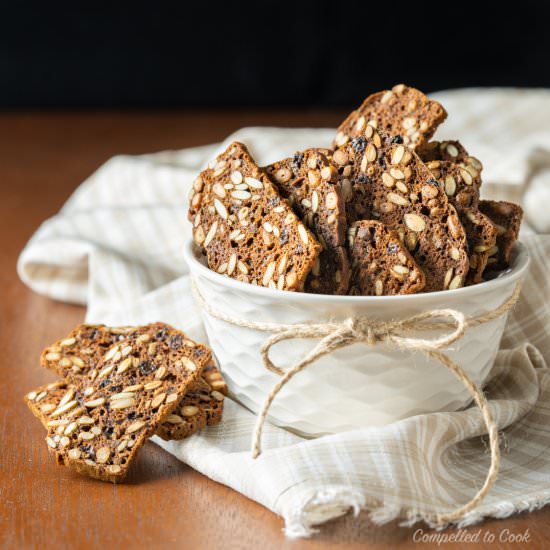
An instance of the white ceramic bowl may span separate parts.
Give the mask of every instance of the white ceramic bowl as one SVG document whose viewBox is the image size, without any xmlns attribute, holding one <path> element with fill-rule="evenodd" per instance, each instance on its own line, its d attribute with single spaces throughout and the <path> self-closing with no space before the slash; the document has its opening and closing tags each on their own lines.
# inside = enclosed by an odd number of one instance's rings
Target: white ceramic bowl
<svg viewBox="0 0 550 550">
<path fill-rule="evenodd" d="M 383 345 L 355 344 L 324 357 L 295 376 L 280 392 L 270 408 L 269 421 L 307 437 L 344 431 L 361 427 L 382 425 L 422 413 L 459 410 L 470 402 L 470 395 L 460 382 L 442 366 L 420 353 L 404 353 Z M 185 248 L 185 256 L 198 289 L 206 302 L 225 314 L 247 320 L 288 324 L 315 321 L 342 320 L 355 315 L 363 315 L 382 320 L 398 319 L 435 309 L 448 308 L 459 310 L 467 316 L 474 316 L 496 308 L 511 295 L 516 283 L 524 277 L 529 261 L 526 247 L 516 242 L 510 269 L 494 280 L 456 290 L 404 296 L 374 297 L 334 296 L 279 291 L 240 282 L 209 270 L 191 242 Z M 270 334 L 232 325 L 214 318 L 203 311 L 203 317 L 210 344 L 219 362 L 233 396 L 252 411 L 257 412 L 279 377 L 264 368 L 260 355 L 260 346 Z M 506 319 L 502 317 L 468 330 L 463 338 L 454 344 L 448 355 L 463 367 L 478 385 L 482 384 L 489 372 L 498 350 Z M 270 353 L 275 364 L 288 366 L 316 345 L 317 340 L 293 340 L 277 344 Z"/>
</svg>

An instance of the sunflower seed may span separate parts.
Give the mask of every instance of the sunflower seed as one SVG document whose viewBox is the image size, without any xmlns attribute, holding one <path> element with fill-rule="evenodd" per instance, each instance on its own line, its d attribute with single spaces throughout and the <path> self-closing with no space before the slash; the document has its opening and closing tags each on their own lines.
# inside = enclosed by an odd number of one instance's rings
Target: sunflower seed
<svg viewBox="0 0 550 550">
<path fill-rule="evenodd" d="M 106 463 L 109 459 L 111 454 L 110 448 L 106 446 L 104 446 L 99 448 L 96 452 L 96 459 L 97 463 L 102 464 Z"/>
<path fill-rule="evenodd" d="M 218 226 L 218 222 L 214 221 L 207 234 L 203 244 L 204 247 L 207 247 L 210 243 L 214 237 L 217 231 Z"/>
<path fill-rule="evenodd" d="M 366 120 L 364 116 L 361 116 L 357 121 L 355 126 L 355 130 L 357 133 L 361 133 L 365 128 L 366 124 Z"/>
<path fill-rule="evenodd" d="M 73 398 L 75 393 L 74 389 L 70 388 L 63 397 L 58 404 L 58 408 L 64 405 L 69 402 Z"/>
<path fill-rule="evenodd" d="M 115 365 L 113 364 L 111 364 L 100 371 L 97 377 L 98 380 L 107 376 L 112 373 L 113 369 L 114 371 Z"/>
<path fill-rule="evenodd" d="M 328 210 L 329 209 L 335 209 L 337 205 L 337 197 L 336 193 L 332 192 L 331 192 L 329 193 L 328 193 L 325 199 L 325 204 Z"/>
<path fill-rule="evenodd" d="M 215 390 L 216 391 L 212 391 L 210 395 L 216 400 L 219 401 L 223 401 L 225 396 L 221 393 Z"/>
<path fill-rule="evenodd" d="M 389 100 L 393 97 L 393 93 L 392 91 L 388 91 L 384 93 L 380 101 L 383 104 L 385 104 L 389 102 Z"/>
<path fill-rule="evenodd" d="M 389 174 L 389 173 L 385 172 L 382 175 L 382 182 L 386 187 L 391 188 L 394 186 L 395 182 L 394 178 Z"/>
<path fill-rule="evenodd" d="M 66 347 L 74 345 L 76 343 L 76 339 L 73 337 L 66 339 L 61 341 L 60 343 L 61 347 Z"/>
<path fill-rule="evenodd" d="M 390 174 L 393 178 L 397 180 L 402 179 L 406 178 L 405 177 L 404 173 L 400 170 L 396 168 L 391 168 L 390 170 Z"/>
<path fill-rule="evenodd" d="M 59 407 L 51 414 L 51 418 L 54 418 L 70 410 L 76 406 L 78 404 L 76 400 L 72 400 Z"/>
<path fill-rule="evenodd" d="M 105 399 L 104 397 L 100 397 L 100 398 L 95 399 L 84 403 L 84 406 L 88 408 L 95 408 L 95 407 L 103 405 L 105 403 Z"/>
<path fill-rule="evenodd" d="M 197 366 L 196 365 L 190 358 L 184 356 L 180 358 L 184 366 L 189 370 L 193 372 L 197 370 Z"/>
<path fill-rule="evenodd" d="M 81 456 L 81 451 L 78 449 L 73 448 L 68 451 L 68 457 L 72 460 L 78 460 Z"/>
<path fill-rule="evenodd" d="M 272 279 L 276 267 L 276 263 L 277 262 L 273 261 L 268 264 L 268 265 L 263 277 L 262 282 L 263 286 L 267 286 L 268 284 Z"/>
<path fill-rule="evenodd" d="M 376 160 L 377 156 L 377 149 L 375 145 L 371 143 L 370 142 L 366 149 L 365 154 L 365 158 L 366 158 L 368 162 L 373 162 Z"/>
<path fill-rule="evenodd" d="M 172 414 L 167 417 L 166 422 L 168 422 L 170 424 L 177 425 L 183 423 L 183 418 L 176 414 Z"/>
<path fill-rule="evenodd" d="M 242 173 L 238 171 L 234 171 L 233 173 L 232 171 L 230 178 L 233 183 L 237 185 L 242 183 L 243 179 Z"/>
<path fill-rule="evenodd" d="M 225 198 L 226 196 L 226 192 L 224 186 L 219 183 L 215 183 L 212 187 L 212 189 L 215 195 L 220 198 Z"/>
<path fill-rule="evenodd" d="M 404 206 L 410 205 L 410 201 L 406 198 L 402 196 L 392 192 L 391 192 L 387 194 L 388 200 L 397 205 Z"/>
<path fill-rule="evenodd" d="M 232 275 L 236 267 L 237 259 L 237 254 L 233 253 L 230 258 L 228 265 L 227 271 L 228 275 Z"/>
<path fill-rule="evenodd" d="M 426 226 L 425 220 L 418 215 L 413 213 L 409 213 L 404 215 L 404 220 L 407 227 L 413 231 L 420 232 L 424 230 Z"/>
<path fill-rule="evenodd" d="M 462 280 L 460 275 L 456 275 L 451 281 L 449 285 L 449 289 L 452 290 L 459 288 L 461 285 Z"/>
<path fill-rule="evenodd" d="M 224 219 L 228 219 L 228 213 L 226 207 L 218 199 L 214 199 L 214 206 L 219 215 Z"/>
<path fill-rule="evenodd" d="M 191 417 L 196 415 L 199 411 L 198 407 L 194 406 L 185 406 L 181 408 L 181 414 L 185 417 Z"/>
<path fill-rule="evenodd" d="M 153 398 L 151 402 L 151 406 L 152 408 L 156 408 L 160 406 L 163 403 L 166 396 L 166 394 L 165 393 L 161 393 Z"/>
<path fill-rule="evenodd" d="M 338 132 L 336 136 L 335 141 L 338 146 L 342 146 L 346 144 L 349 140 L 349 138 L 347 135 L 342 132 Z"/>
<path fill-rule="evenodd" d="M 406 194 L 408 191 L 408 189 L 405 183 L 401 181 L 397 181 L 396 184 L 396 188 L 401 192 Z M 412 192 L 411 195 L 413 195 Z M 411 198 L 412 200 L 412 197 Z"/>
<path fill-rule="evenodd" d="M 135 397 L 135 395 L 133 392 L 123 391 L 124 392 L 117 393 L 111 396 L 110 400 L 112 401 L 120 399 L 131 398 Z"/>
<path fill-rule="evenodd" d="M 78 426 L 77 422 L 73 421 L 66 426 L 63 433 L 67 436 L 72 434 L 76 430 Z"/>
<path fill-rule="evenodd" d="M 156 389 L 162 385 L 162 381 L 158 380 L 155 380 L 144 385 L 144 390 L 148 391 Z"/>
<path fill-rule="evenodd" d="M 118 399 L 112 402 L 111 403 L 111 409 L 123 409 L 134 406 L 136 401 L 132 398 L 127 398 L 125 399 Z"/>
<path fill-rule="evenodd" d="M 249 199 L 251 197 L 251 193 L 249 191 L 243 190 L 238 190 L 231 192 L 231 196 L 236 199 L 243 200 Z"/>
<path fill-rule="evenodd" d="M 336 150 L 333 155 L 333 161 L 337 164 L 341 166 L 345 165 L 348 163 L 349 159 L 347 155 L 344 151 L 340 150 Z"/>
<path fill-rule="evenodd" d="M 319 205 L 319 196 L 317 192 L 318 191 L 313 191 L 312 195 L 311 206 L 313 212 L 316 213 L 318 209 Z"/>
<path fill-rule="evenodd" d="M 466 170 L 464 169 L 460 169 L 460 174 L 463 180 L 466 184 L 467 185 L 472 185 L 473 181 L 472 175 Z"/>
<path fill-rule="evenodd" d="M 117 368 L 117 373 L 119 374 L 124 372 L 128 370 L 132 364 L 132 362 L 133 362 L 131 357 L 128 357 L 122 361 Z"/>
<path fill-rule="evenodd" d="M 103 361 L 108 361 L 114 357 L 117 352 L 118 354 L 119 350 L 119 346 L 115 346 L 108 350 L 108 351 L 105 355 L 103 359 L 105 360 Z"/>
<path fill-rule="evenodd" d="M 452 196 L 455 194 L 456 190 L 456 182 L 453 176 L 452 175 L 448 175 L 445 179 L 445 191 L 448 196 Z"/>
<path fill-rule="evenodd" d="M 262 182 L 259 180 L 252 177 L 244 177 L 245 181 L 248 186 L 254 189 L 261 189 L 264 187 Z"/>
<path fill-rule="evenodd" d="M 429 198 L 435 198 L 437 197 L 439 192 L 437 187 L 433 185 L 424 185 L 422 188 L 422 195 Z"/>
<path fill-rule="evenodd" d="M 391 164 L 395 165 L 400 163 L 405 153 L 405 149 L 403 145 L 398 145 L 393 152 L 391 158 Z"/>
</svg>

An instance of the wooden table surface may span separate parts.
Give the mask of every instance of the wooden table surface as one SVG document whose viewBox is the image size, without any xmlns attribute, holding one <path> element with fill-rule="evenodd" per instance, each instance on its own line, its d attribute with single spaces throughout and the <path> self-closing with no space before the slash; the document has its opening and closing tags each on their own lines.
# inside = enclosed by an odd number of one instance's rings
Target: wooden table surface
<svg viewBox="0 0 550 550">
<path fill-rule="evenodd" d="M 415 529 L 399 528 L 396 523 L 380 527 L 373 526 L 364 513 L 359 518 L 345 517 L 324 526 L 320 534 L 309 540 L 291 541 L 284 538 L 281 518 L 239 494 L 202 476 L 152 443 L 147 443 L 132 469 L 127 484 L 115 486 L 85 478 L 55 465 L 44 444 L 44 430 L 22 402 L 24 393 L 55 378 L 37 365 L 41 349 L 66 333 L 84 317 L 84 308 L 51 301 L 30 291 L 17 278 L 15 268 L 18 254 L 40 223 L 55 213 L 78 184 L 109 158 L 118 153 L 135 154 L 194 146 L 218 141 L 240 127 L 250 125 L 335 126 L 344 113 L 294 112 L 252 112 L 238 113 L 34 113 L 0 114 L 0 338 L 1 342 L 0 413 L 0 544 L 4 548 L 180 548 L 269 549 L 363 548 L 437 548 L 437 543 L 414 543 Z M 493 533 L 496 541 L 489 548 L 519 548 L 518 544 L 499 543 L 499 538 L 529 532 L 529 548 L 543 548 L 550 538 L 550 508 L 500 521 L 493 520 L 467 530 L 471 535 Z M 484 548 L 481 543 L 463 545 L 468 548 Z M 448 543 L 440 547 L 456 548 L 462 545 Z"/>
</svg>

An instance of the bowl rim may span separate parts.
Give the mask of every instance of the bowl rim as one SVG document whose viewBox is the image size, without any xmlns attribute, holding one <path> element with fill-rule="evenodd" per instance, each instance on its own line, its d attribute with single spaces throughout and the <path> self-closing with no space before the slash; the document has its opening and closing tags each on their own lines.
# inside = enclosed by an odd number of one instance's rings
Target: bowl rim
<svg viewBox="0 0 550 550">
<path fill-rule="evenodd" d="M 197 259 L 197 248 L 192 239 L 188 239 L 184 247 L 183 254 L 189 268 L 191 276 L 199 275 L 219 285 L 245 293 L 264 296 L 265 298 L 282 299 L 307 303 L 321 300 L 337 304 L 375 304 L 379 305 L 383 302 L 409 303 L 429 298 L 446 300 L 448 298 L 456 299 L 462 297 L 466 298 L 494 290 L 512 284 L 522 277 L 529 265 L 530 259 L 527 247 L 520 241 L 515 241 L 511 254 L 511 267 L 501 275 L 488 281 L 456 289 L 405 295 L 381 296 L 358 296 L 317 294 L 301 292 L 292 292 L 245 283 L 218 273 L 210 269 Z"/>
</svg>

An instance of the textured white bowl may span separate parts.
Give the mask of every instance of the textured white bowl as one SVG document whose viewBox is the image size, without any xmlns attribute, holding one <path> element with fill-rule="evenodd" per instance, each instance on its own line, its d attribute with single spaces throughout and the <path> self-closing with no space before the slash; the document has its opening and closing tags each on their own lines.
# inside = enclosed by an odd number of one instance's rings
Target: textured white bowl
<svg viewBox="0 0 550 550">
<path fill-rule="evenodd" d="M 442 366 L 420 353 L 404 353 L 383 345 L 355 344 L 324 357 L 294 377 L 280 392 L 270 408 L 269 421 L 308 437 L 349 430 L 361 427 L 382 425 L 421 413 L 458 410 L 469 403 L 470 395 L 460 382 Z M 511 268 L 496 279 L 476 285 L 455 290 L 406 296 L 375 297 L 331 296 L 279 291 L 240 282 L 209 270 L 191 242 L 186 246 L 185 254 L 193 279 L 206 302 L 225 314 L 247 320 L 288 324 L 315 321 L 342 320 L 355 315 L 363 315 L 382 320 L 398 319 L 435 309 L 448 308 L 459 310 L 467 316 L 474 316 L 496 308 L 512 294 L 515 284 L 524 277 L 529 261 L 526 249 L 521 243 L 516 243 Z M 203 311 L 203 317 L 210 344 L 219 362 L 233 396 L 255 413 L 260 409 L 267 395 L 279 377 L 263 368 L 259 350 L 268 333 L 237 327 L 214 318 Z M 482 384 L 490 370 L 498 350 L 506 319 L 502 317 L 468 330 L 447 354 L 461 365 L 478 385 Z M 277 344 L 271 351 L 271 357 L 278 366 L 287 366 L 312 349 L 318 340 L 293 340 Z"/>
</svg>

